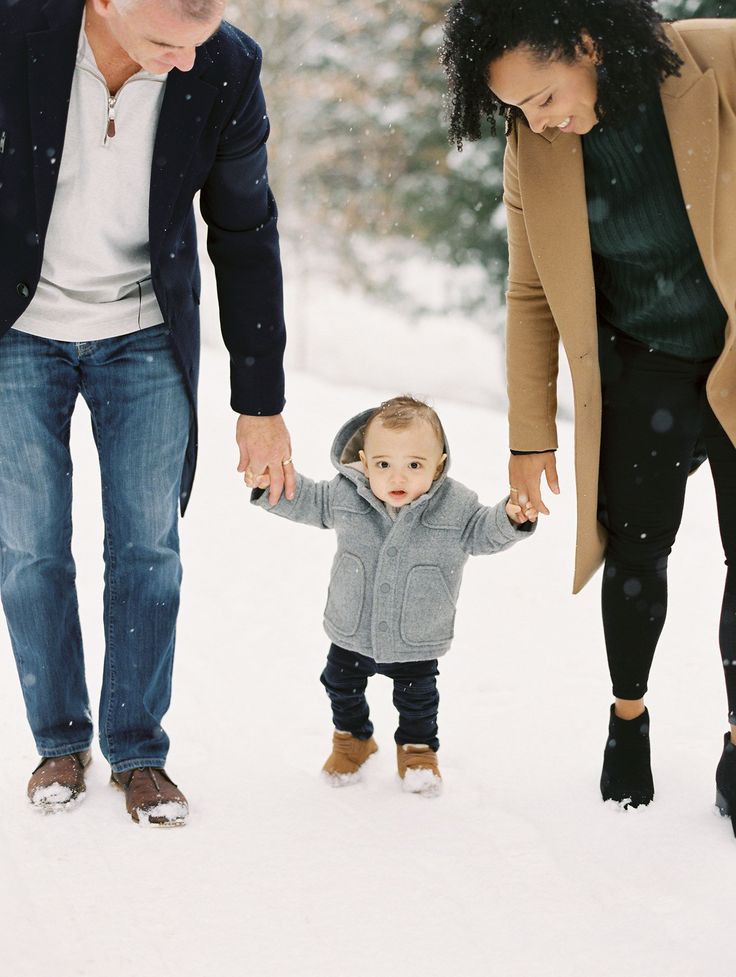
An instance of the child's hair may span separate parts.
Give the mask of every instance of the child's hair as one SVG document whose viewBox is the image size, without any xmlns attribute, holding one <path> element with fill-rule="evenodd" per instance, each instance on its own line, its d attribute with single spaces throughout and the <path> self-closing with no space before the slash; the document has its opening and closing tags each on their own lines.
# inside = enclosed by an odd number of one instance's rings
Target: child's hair
<svg viewBox="0 0 736 977">
<path fill-rule="evenodd" d="M 456 0 L 448 11 L 440 54 L 449 82 L 450 139 L 460 150 L 464 140 L 472 141 L 480 138 L 482 119 L 487 119 L 494 134 L 496 115 L 506 115 L 507 129 L 515 120 L 526 121 L 522 110 L 501 103 L 488 86 L 488 70 L 491 62 L 520 46 L 528 47 L 540 63 L 555 58 L 572 64 L 585 48 L 584 34 L 590 39 L 598 61 L 598 99 L 595 107 L 596 115 L 615 126 L 627 120 L 639 103 L 655 97 L 664 78 L 679 72 L 682 61 L 670 46 L 663 30 L 661 17 L 650 0 L 561 0 L 551 7 L 548 0 Z"/>
<path fill-rule="evenodd" d="M 399 430 L 407 427 L 416 419 L 424 420 L 430 425 L 443 447 L 445 443 L 445 435 L 439 418 L 434 409 L 424 402 L 409 395 L 402 395 L 390 399 L 382 403 L 371 415 L 363 426 L 362 433 L 364 442 L 371 424 L 377 420 L 390 429 Z"/>
</svg>

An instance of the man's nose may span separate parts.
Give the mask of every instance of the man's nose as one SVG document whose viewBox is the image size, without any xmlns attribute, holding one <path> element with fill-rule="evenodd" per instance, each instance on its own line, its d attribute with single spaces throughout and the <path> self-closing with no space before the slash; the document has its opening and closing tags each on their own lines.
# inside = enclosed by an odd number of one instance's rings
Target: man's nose
<svg viewBox="0 0 736 977">
<path fill-rule="evenodd" d="M 192 48 L 188 48 L 176 53 L 174 59 L 174 66 L 180 71 L 185 72 L 190 71 L 194 64 L 196 56 L 196 50 L 193 46 Z"/>
</svg>

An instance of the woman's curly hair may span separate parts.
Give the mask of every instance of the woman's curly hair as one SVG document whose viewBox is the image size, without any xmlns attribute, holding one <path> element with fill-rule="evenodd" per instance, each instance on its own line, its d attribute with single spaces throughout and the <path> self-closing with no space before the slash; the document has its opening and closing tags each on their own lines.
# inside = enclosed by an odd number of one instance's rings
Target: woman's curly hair
<svg viewBox="0 0 736 977">
<path fill-rule="evenodd" d="M 461 151 L 463 140 L 473 141 L 480 138 L 482 121 L 487 119 L 494 134 L 496 116 L 504 115 L 508 126 L 524 115 L 520 109 L 501 103 L 488 86 L 488 70 L 491 62 L 521 45 L 528 47 L 539 60 L 562 59 L 572 63 L 585 50 L 584 36 L 590 37 L 598 62 L 598 90 L 595 110 L 598 117 L 616 125 L 630 115 L 632 105 L 654 96 L 665 77 L 678 73 L 682 61 L 669 45 L 662 27 L 663 19 L 653 8 L 653 0 L 552 0 L 457 0 L 448 11 L 440 54 L 449 82 L 450 115 L 449 138 Z"/>
</svg>

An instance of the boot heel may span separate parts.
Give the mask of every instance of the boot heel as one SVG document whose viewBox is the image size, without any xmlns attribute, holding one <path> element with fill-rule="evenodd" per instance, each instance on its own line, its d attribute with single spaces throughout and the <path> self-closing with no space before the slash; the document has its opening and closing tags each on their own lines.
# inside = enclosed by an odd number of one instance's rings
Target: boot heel
<svg viewBox="0 0 736 977">
<path fill-rule="evenodd" d="M 731 808 L 729 803 L 720 791 L 717 789 L 715 803 L 722 817 L 727 817 L 731 816 Z"/>
</svg>

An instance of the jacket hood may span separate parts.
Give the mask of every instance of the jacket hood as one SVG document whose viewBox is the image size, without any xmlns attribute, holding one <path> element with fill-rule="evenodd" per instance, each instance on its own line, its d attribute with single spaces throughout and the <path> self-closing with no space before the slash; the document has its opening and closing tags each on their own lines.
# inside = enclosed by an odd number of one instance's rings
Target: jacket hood
<svg viewBox="0 0 736 977">
<path fill-rule="evenodd" d="M 383 504 L 372 495 L 368 481 L 361 468 L 352 467 L 356 463 L 360 464 L 359 452 L 363 447 L 363 428 L 370 416 L 377 410 L 379 404 L 359 413 L 347 421 L 339 430 L 333 442 L 331 453 L 331 460 L 338 472 L 355 483 L 359 493 L 370 501 L 375 501 L 379 506 Z M 433 496 L 446 479 L 450 464 L 450 452 L 446 436 L 443 429 L 443 451 L 447 456 L 440 476 L 435 480 L 427 493 L 420 499 L 428 499 Z M 421 501 L 417 499 L 413 504 Z"/>
</svg>

